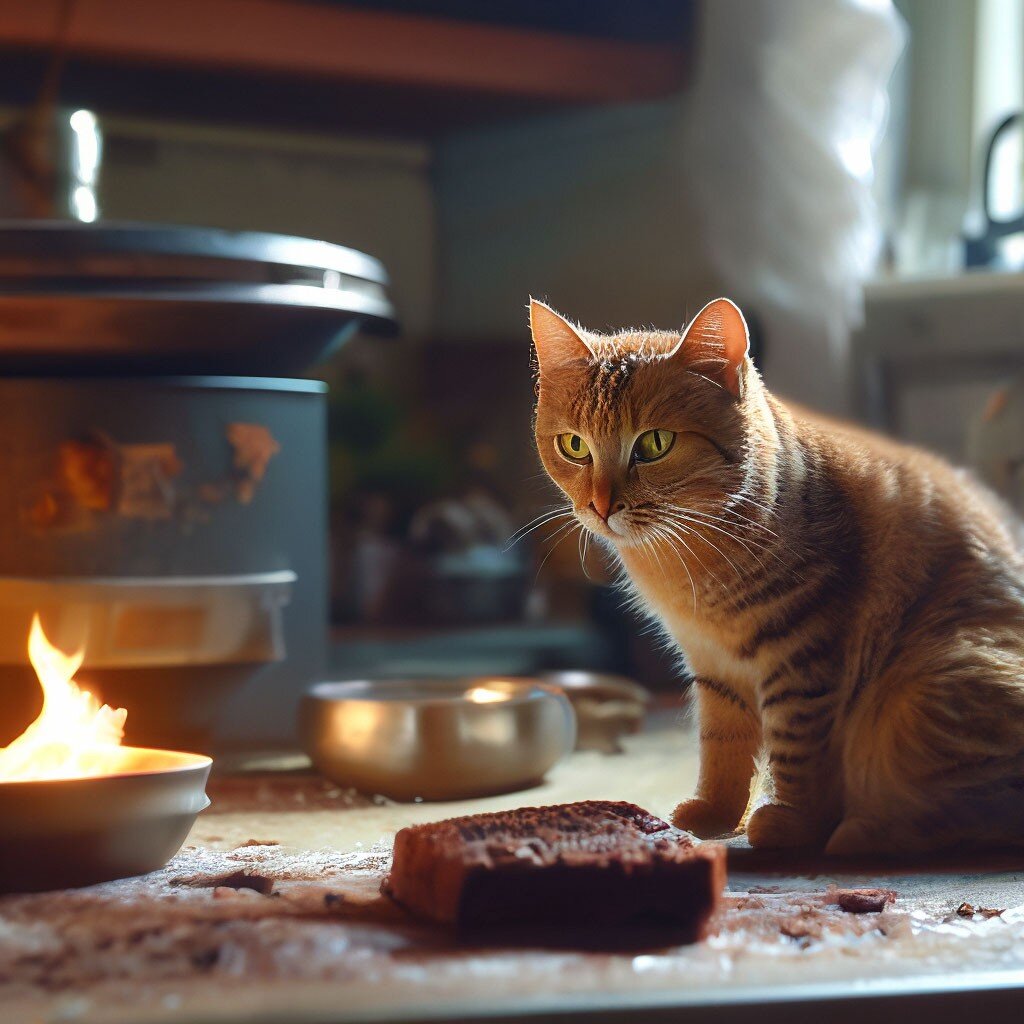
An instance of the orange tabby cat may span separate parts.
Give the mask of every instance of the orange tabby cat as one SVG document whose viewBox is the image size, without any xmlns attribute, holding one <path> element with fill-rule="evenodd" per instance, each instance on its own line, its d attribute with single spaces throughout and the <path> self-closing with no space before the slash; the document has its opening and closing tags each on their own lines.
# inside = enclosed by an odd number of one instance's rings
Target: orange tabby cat
<svg viewBox="0 0 1024 1024">
<path fill-rule="evenodd" d="M 1024 560 L 1016 520 L 980 485 L 932 455 L 790 408 L 770 394 L 749 359 L 746 324 L 737 306 L 722 298 L 705 306 L 683 334 L 630 331 L 603 337 L 573 326 L 541 302 L 531 303 L 531 326 L 540 368 L 535 436 L 545 468 L 572 503 L 566 511 L 615 552 L 639 605 L 660 621 L 682 652 L 695 680 L 700 728 L 700 771 L 696 795 L 676 808 L 674 823 L 705 837 L 732 831 L 743 818 L 759 753 L 766 752 L 774 796 L 748 819 L 747 834 L 754 847 L 825 846 L 829 853 L 910 852 L 959 845 L 983 845 L 1024 840 Z"/>
</svg>

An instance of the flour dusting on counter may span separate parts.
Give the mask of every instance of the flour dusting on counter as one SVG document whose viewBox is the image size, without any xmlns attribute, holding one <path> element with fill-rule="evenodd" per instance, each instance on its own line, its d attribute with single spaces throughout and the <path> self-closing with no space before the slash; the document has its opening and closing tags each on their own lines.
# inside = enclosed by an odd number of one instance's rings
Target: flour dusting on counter
<svg viewBox="0 0 1024 1024">
<path fill-rule="evenodd" d="M 941 974 L 969 963 L 976 971 L 1024 967 L 1024 907 L 1008 907 L 1000 915 L 963 917 L 954 908 L 973 894 L 957 892 L 950 900 L 900 897 L 877 912 L 851 913 L 841 908 L 843 890 L 832 887 L 794 891 L 729 892 L 706 943 L 610 953 L 543 948 L 542 944 L 493 947 L 461 942 L 449 932 L 412 923 L 377 891 L 390 861 L 390 847 L 384 842 L 361 852 L 293 851 L 271 844 L 246 845 L 227 851 L 188 847 L 162 872 L 81 890 L 0 898 L 0 1012 L 8 1018 L 30 1013 L 97 1022 L 161 1019 L 168 1007 L 199 1014 L 217 1004 L 219 1018 L 241 1019 L 257 1005 L 264 1012 L 333 1012 L 336 1019 L 357 1019 L 365 1006 L 408 1008 L 424 1004 L 519 1004 L 524 990 L 538 999 L 581 995 L 679 991 L 681 997 L 715 988 Z M 269 894 L 217 885 L 217 880 L 241 872 L 255 873 L 273 883 Z"/>
</svg>

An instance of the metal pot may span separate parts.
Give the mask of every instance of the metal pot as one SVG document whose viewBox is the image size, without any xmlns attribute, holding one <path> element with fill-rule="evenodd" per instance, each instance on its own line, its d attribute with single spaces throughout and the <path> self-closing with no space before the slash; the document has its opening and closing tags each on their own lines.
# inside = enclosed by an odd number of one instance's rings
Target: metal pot
<svg viewBox="0 0 1024 1024">
<path fill-rule="evenodd" d="M 0 743 L 6 743 L 30 721 L 40 695 L 25 652 L 31 614 L 38 610 L 50 640 L 67 651 L 85 646 L 85 662 L 78 678 L 107 701 L 128 708 L 127 738 L 135 744 L 207 749 L 226 695 L 248 683 L 225 736 L 255 738 L 286 729 L 299 693 L 322 672 L 326 626 L 326 531 L 325 384 L 310 381 L 251 378 L 25 378 L 0 380 L 0 571 Z"/>
</svg>

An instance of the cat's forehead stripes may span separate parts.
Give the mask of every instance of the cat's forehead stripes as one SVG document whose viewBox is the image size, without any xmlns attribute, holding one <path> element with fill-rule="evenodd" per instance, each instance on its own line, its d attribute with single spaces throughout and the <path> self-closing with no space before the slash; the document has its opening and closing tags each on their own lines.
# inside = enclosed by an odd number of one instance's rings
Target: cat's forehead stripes
<svg viewBox="0 0 1024 1024">
<path fill-rule="evenodd" d="M 582 382 L 570 403 L 570 410 L 579 422 L 606 427 L 622 416 L 624 403 L 639 369 L 673 349 L 679 337 L 666 333 L 637 334 L 623 333 L 612 337 L 590 336 L 589 342 L 596 358 L 588 365 Z"/>
<path fill-rule="evenodd" d="M 636 358 L 630 354 L 616 359 L 602 359 L 589 366 L 583 382 L 575 394 L 572 404 L 572 412 L 579 420 L 607 423 L 620 414 L 622 402 L 631 382 L 636 365 Z"/>
</svg>

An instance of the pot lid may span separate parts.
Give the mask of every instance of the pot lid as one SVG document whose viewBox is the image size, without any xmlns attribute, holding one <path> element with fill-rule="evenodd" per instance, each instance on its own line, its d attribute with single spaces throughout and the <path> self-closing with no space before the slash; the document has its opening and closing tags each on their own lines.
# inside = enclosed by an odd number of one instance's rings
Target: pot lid
<svg viewBox="0 0 1024 1024">
<path fill-rule="evenodd" d="M 295 374 L 330 355 L 361 325 L 380 333 L 394 330 L 394 312 L 387 293 L 388 278 L 381 262 L 354 249 L 327 242 L 270 233 L 118 222 L 0 221 L 0 371 L 9 372 Z"/>
</svg>

